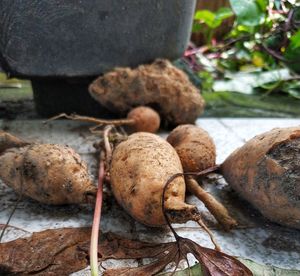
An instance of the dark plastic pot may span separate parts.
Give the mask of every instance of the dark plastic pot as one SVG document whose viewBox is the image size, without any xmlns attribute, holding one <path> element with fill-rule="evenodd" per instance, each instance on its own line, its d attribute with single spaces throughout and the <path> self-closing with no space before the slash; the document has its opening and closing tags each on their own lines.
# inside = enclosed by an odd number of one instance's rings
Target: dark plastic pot
<svg viewBox="0 0 300 276">
<path fill-rule="evenodd" d="M 97 76 L 117 66 L 136 66 L 142 63 L 148 63 L 159 57 L 173 60 L 181 56 L 185 49 L 189 40 L 196 0 L 91 0 L 87 1 L 77 0 L 41 0 L 37 1 L 33 0 L 24 1 L 16 0 L 0 0 L 0 49 L 1 63 L 4 69 L 12 75 L 34 79 L 39 78 L 77 78 Z M 33 85 L 34 89 L 41 86 L 42 80 L 38 80 L 38 85 Z M 52 93 L 45 88 L 42 93 Z M 39 100 L 44 95 L 38 95 Z M 36 96 L 40 91 L 35 91 Z"/>
</svg>

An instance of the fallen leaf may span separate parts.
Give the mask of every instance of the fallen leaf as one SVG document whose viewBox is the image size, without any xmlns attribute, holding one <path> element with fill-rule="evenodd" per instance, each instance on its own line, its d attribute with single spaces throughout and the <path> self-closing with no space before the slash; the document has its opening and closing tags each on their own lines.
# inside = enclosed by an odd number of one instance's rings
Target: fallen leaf
<svg viewBox="0 0 300 276">
<path fill-rule="evenodd" d="M 83 269 L 89 265 L 88 257 L 90 242 L 90 236 L 91 232 L 90 228 L 66 228 L 62 229 L 48 230 L 39 233 L 35 233 L 29 238 L 18 239 L 10 242 L 0 244 L 0 275 L 57 275 L 64 276 Z M 205 248 L 188 239 L 176 236 L 176 242 L 156 244 L 127 239 L 111 233 L 100 234 L 98 253 L 100 261 L 111 259 L 136 259 L 151 258 L 155 260 L 151 263 L 145 266 L 114 269 L 107 269 L 104 274 L 109 276 L 150 275 L 155 275 L 163 270 L 168 264 L 175 263 L 177 266 L 181 260 L 186 260 L 189 253 L 193 254 L 202 266 L 203 272 L 207 275 L 247 276 L 252 274 L 248 268 L 235 258 L 221 252 L 216 251 L 212 249 Z"/>
<path fill-rule="evenodd" d="M 241 258 L 238 258 L 241 262 L 245 264 L 252 272 L 254 276 L 262 276 L 260 275 L 267 276 L 296 276 L 300 275 L 300 271 L 298 270 L 294 270 L 284 269 L 272 266 L 270 266 L 259 264 L 253 261 Z M 203 275 L 202 271 L 201 266 L 200 264 L 196 264 L 189 269 L 180 270 L 173 274 L 171 273 L 162 273 L 158 275 L 160 276 L 201 276 Z"/>
<path fill-rule="evenodd" d="M 177 236 L 177 242 L 168 243 L 166 248 L 160 252 L 156 258 L 157 260 L 147 265 L 138 267 L 129 268 L 107 269 L 103 275 L 110 276 L 151 275 L 155 275 L 163 270 L 168 264 L 175 263 L 176 268 L 181 260 L 187 260 L 187 255 L 190 253 L 194 255 L 196 259 L 200 262 L 204 275 L 210 276 L 245 276 L 252 275 L 251 271 L 236 258 L 215 250 L 203 247 L 188 239 Z M 149 256 L 144 256 L 144 258 L 149 258 Z"/>
<path fill-rule="evenodd" d="M 9 242 L 0 244 L 0 275 L 14 274 L 15 275 L 59 275 L 63 276 L 82 269 L 88 266 L 87 254 L 83 251 L 78 249 L 78 245 L 89 240 L 90 238 L 90 229 L 86 228 L 80 228 L 76 229 L 66 228 L 67 229 L 48 230 L 33 234 L 30 238 L 19 239 Z"/>
</svg>

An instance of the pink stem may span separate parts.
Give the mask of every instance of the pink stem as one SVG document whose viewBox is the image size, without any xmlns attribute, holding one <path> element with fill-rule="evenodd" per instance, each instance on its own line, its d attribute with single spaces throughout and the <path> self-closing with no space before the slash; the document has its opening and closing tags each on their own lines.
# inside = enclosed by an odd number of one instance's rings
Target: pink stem
<svg viewBox="0 0 300 276">
<path fill-rule="evenodd" d="M 100 161 L 99 170 L 98 182 L 98 186 L 94 215 L 92 230 L 91 238 L 90 251 L 90 259 L 91 275 L 93 276 L 97 276 L 98 274 L 98 243 L 99 231 L 101 215 L 102 204 L 103 192 L 103 183 L 105 175 L 104 163 L 101 157 Z"/>
</svg>

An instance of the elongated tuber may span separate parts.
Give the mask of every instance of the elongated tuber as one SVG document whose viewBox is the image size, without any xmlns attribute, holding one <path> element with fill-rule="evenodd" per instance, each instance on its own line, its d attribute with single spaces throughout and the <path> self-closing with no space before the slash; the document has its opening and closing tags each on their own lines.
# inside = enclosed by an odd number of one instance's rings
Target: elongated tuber
<svg viewBox="0 0 300 276">
<path fill-rule="evenodd" d="M 25 142 L 23 146 L 11 147 L 14 141 L 18 141 L 19 139 L 9 134 L 5 134 L 10 138 L 1 144 L 0 148 L 7 148 L 6 144 L 11 146 L 0 154 L 0 177 L 3 182 L 14 189 L 18 193 L 22 194 L 42 203 L 55 205 L 84 203 L 88 201 L 90 196 L 94 196 L 96 192 L 96 188 L 92 183 L 92 181 L 88 173 L 87 166 L 76 152 L 68 146 L 49 144 L 32 144 Z"/>
</svg>

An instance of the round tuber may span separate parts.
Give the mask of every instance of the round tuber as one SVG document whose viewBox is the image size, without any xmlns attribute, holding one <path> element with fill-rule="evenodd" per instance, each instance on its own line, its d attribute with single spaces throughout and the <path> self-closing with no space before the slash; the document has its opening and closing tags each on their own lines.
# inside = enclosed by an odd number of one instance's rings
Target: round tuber
<svg viewBox="0 0 300 276">
<path fill-rule="evenodd" d="M 167 141 L 174 147 L 180 158 L 185 173 L 196 173 L 201 172 L 215 166 L 216 158 L 216 148 L 213 140 L 205 130 L 195 125 L 180 125 L 171 132 L 167 138 Z M 219 223 L 227 230 L 232 228 L 238 224 L 229 214 L 226 208 L 216 199 L 209 193 L 204 190 L 198 183 L 193 176 L 186 176 L 185 179 L 187 190 L 193 194 L 204 203 L 206 207 L 214 216 Z"/>
<path fill-rule="evenodd" d="M 127 119 L 132 121 L 132 124 L 130 124 L 131 128 L 133 132 L 143 132 L 156 133 L 158 130 L 160 126 L 160 117 L 158 113 L 156 111 L 149 107 L 143 106 L 138 106 L 140 107 L 133 108 L 127 115 Z"/>
<path fill-rule="evenodd" d="M 175 149 L 180 158 L 184 171 L 185 172 L 199 172 L 211 167 L 215 166 L 216 158 L 216 148 L 213 140 L 205 130 L 197 126 L 188 124 L 186 125 L 181 125 L 177 127 L 168 135 L 167 140 Z"/>
</svg>

